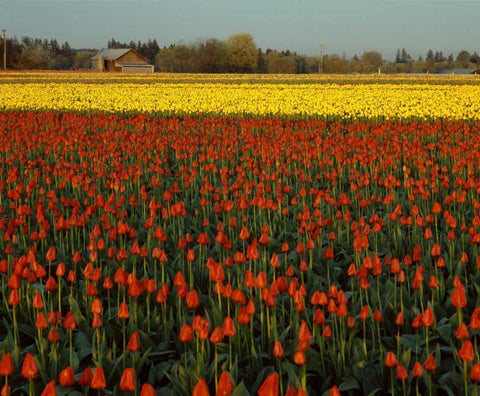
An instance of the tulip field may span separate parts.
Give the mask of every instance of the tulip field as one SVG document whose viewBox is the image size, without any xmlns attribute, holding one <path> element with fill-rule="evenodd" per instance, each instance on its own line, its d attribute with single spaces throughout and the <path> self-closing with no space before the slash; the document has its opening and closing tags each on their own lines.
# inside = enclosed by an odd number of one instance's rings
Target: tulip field
<svg viewBox="0 0 480 396">
<path fill-rule="evenodd" d="M 0 85 L 0 395 L 259 395 L 479 395 L 480 375 L 480 80 L 475 76 L 462 77 L 308 76 L 223 76 L 177 75 L 129 76 L 86 73 L 2 73 Z"/>
</svg>

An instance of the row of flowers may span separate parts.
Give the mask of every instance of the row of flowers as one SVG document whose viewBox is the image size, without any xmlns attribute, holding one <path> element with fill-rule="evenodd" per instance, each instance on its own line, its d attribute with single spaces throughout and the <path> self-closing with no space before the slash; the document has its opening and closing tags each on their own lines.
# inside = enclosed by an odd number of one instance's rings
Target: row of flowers
<svg viewBox="0 0 480 396">
<path fill-rule="evenodd" d="M 42 82 L 34 76 L 30 79 L 27 75 L 19 79 L 1 81 L 0 110 L 44 110 L 90 112 L 104 112 L 131 114 L 140 112 L 167 116 L 204 115 L 251 117 L 297 117 L 334 120 L 411 120 L 419 119 L 427 121 L 445 119 L 478 120 L 480 112 L 480 84 L 449 84 L 442 80 L 432 84 L 422 79 L 398 83 L 394 81 L 350 83 L 348 79 L 339 83 L 297 79 L 286 82 L 273 83 L 263 79 L 245 82 L 229 76 L 226 80 L 206 80 L 202 83 L 198 83 L 195 76 L 177 76 L 173 81 L 154 78 L 145 82 L 114 76 L 99 83 L 94 74 L 91 79 L 86 75 L 80 82 L 68 74 L 66 80 L 58 77 Z"/>
<path fill-rule="evenodd" d="M 478 350 L 480 270 L 480 124 L 468 122 L 392 123 L 371 124 L 265 119 L 122 117 L 107 114 L 85 115 L 65 113 L 8 112 L 0 115 L 0 314 L 0 375 L 4 377 L 3 393 L 58 394 L 81 391 L 187 394 L 278 394 L 367 393 L 434 394 L 441 390 L 475 393 L 480 376 Z"/>
</svg>

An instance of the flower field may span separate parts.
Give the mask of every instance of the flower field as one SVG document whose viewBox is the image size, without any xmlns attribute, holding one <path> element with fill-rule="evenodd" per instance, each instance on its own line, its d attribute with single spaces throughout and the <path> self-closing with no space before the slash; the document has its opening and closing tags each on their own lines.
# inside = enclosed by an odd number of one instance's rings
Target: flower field
<svg viewBox="0 0 480 396">
<path fill-rule="evenodd" d="M 321 119 L 350 121 L 419 120 L 433 121 L 441 119 L 460 120 L 480 119 L 480 79 L 476 76 L 457 76 L 425 77 L 414 79 L 410 77 L 390 78 L 383 76 L 376 79 L 367 76 L 358 79 L 347 76 L 333 81 L 331 76 L 322 78 L 286 76 L 273 76 L 264 77 L 236 76 L 160 75 L 143 80 L 137 76 L 129 76 L 121 80 L 118 75 L 106 76 L 99 74 L 31 74 L 13 73 L 0 76 L 1 97 L 0 95 L 0 110 L 43 110 L 89 112 L 103 112 L 130 115 L 140 112 L 160 116 L 180 116 L 195 114 L 218 116 Z"/>
<path fill-rule="evenodd" d="M 145 83 L 136 75 L 121 82 L 92 74 L 60 74 L 0 74 L 0 386 L 2 395 L 82 395 L 87 394 L 152 395 L 359 395 L 363 394 L 436 395 L 478 394 L 480 359 L 478 348 L 480 321 L 480 88 L 475 79 L 416 81 L 352 81 L 342 76 L 337 83 L 286 77 L 279 81 L 219 81 L 211 82 L 161 81 Z"/>
</svg>

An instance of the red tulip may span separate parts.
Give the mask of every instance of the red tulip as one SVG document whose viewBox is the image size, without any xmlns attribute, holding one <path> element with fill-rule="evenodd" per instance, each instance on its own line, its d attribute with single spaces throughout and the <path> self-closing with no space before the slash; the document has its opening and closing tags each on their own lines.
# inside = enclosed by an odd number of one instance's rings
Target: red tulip
<svg viewBox="0 0 480 396">
<path fill-rule="evenodd" d="M 400 362 L 396 367 L 396 376 L 397 380 L 405 381 L 408 377 L 408 373 L 405 368 Z"/>
<path fill-rule="evenodd" d="M 247 311 L 246 307 L 242 307 L 239 312 L 237 316 L 237 322 L 241 324 L 246 324 L 250 323 L 250 316 Z"/>
<path fill-rule="evenodd" d="M 451 297 L 451 301 L 453 305 L 457 308 L 464 308 L 467 304 L 467 300 L 464 286 L 460 285 L 452 292 Z"/>
<path fill-rule="evenodd" d="M 140 396 L 156 396 L 156 392 L 152 385 L 145 383 L 142 387 L 140 392 Z"/>
<path fill-rule="evenodd" d="M 42 329 L 47 328 L 48 325 L 47 320 L 44 315 L 43 312 L 39 311 L 37 315 L 37 319 L 35 325 L 36 328 Z"/>
<path fill-rule="evenodd" d="M 431 251 L 431 256 L 433 257 L 440 256 L 441 252 L 441 248 L 439 244 L 437 243 L 435 243 L 432 248 Z"/>
<path fill-rule="evenodd" d="M 370 309 L 368 305 L 364 305 L 360 311 L 359 316 L 360 319 L 364 320 L 368 319 L 368 318 L 370 314 Z"/>
<path fill-rule="evenodd" d="M 417 361 L 414 365 L 412 372 L 412 374 L 415 378 L 419 378 L 422 377 L 423 373 L 423 369 L 421 364 L 418 362 Z"/>
<path fill-rule="evenodd" d="M 0 375 L 4 376 L 8 376 L 13 374 L 14 372 L 14 368 L 10 352 L 6 352 L 2 358 L 0 362 Z"/>
<path fill-rule="evenodd" d="M 225 317 L 224 319 L 222 331 L 224 336 L 228 336 L 230 337 L 235 335 L 236 333 L 235 326 L 232 318 L 228 317 Z"/>
<path fill-rule="evenodd" d="M 332 336 L 332 331 L 330 325 L 326 324 L 328 325 L 325 325 L 324 330 L 323 328 L 322 336 L 328 338 Z"/>
<path fill-rule="evenodd" d="M 135 331 L 130 338 L 129 341 L 126 346 L 126 349 L 131 352 L 135 352 L 139 350 L 141 346 L 140 345 L 140 341 L 138 331 Z"/>
<path fill-rule="evenodd" d="M 431 213 L 436 214 L 441 213 L 441 204 L 437 202 L 434 202 L 431 210 Z"/>
<path fill-rule="evenodd" d="M 4 385 L 0 390 L 0 396 L 10 396 L 11 394 L 11 387 L 8 385 Z"/>
<path fill-rule="evenodd" d="M 355 321 L 356 321 L 355 317 L 351 316 L 350 315 L 347 319 L 347 326 L 349 329 L 353 329 L 355 326 Z"/>
<path fill-rule="evenodd" d="M 185 298 L 187 306 L 190 309 L 196 309 L 199 307 L 201 303 L 196 290 L 192 290 L 186 294 Z"/>
<path fill-rule="evenodd" d="M 48 339 L 51 343 L 55 343 L 60 341 L 60 335 L 58 331 L 53 328 L 51 328 L 48 335 Z"/>
<path fill-rule="evenodd" d="M 128 319 L 129 317 L 129 312 L 127 304 L 125 302 L 121 302 L 120 305 L 118 313 L 118 317 L 121 319 Z"/>
<path fill-rule="evenodd" d="M 313 323 L 317 325 L 322 325 L 326 323 L 326 319 L 322 309 L 319 308 L 315 310 L 313 319 Z"/>
<path fill-rule="evenodd" d="M 270 260 L 270 265 L 273 267 L 278 267 L 280 266 L 280 262 L 278 256 L 274 253 L 273 253 Z"/>
<path fill-rule="evenodd" d="M 469 333 L 467 327 L 465 323 L 462 323 L 457 329 L 456 333 L 455 335 L 457 339 L 466 339 L 469 337 Z"/>
<path fill-rule="evenodd" d="M 56 248 L 54 247 L 50 247 L 47 252 L 46 255 L 46 260 L 49 261 L 55 261 L 56 259 Z"/>
<path fill-rule="evenodd" d="M 98 314 L 102 313 L 103 309 L 102 305 L 102 301 L 100 298 L 96 298 L 91 302 L 90 309 L 91 313 Z"/>
<path fill-rule="evenodd" d="M 22 377 L 28 379 L 32 379 L 36 377 L 38 373 L 38 370 L 33 356 L 29 353 L 26 354 L 21 370 L 21 373 Z"/>
<path fill-rule="evenodd" d="M 41 392 L 41 396 L 55 396 L 57 395 L 56 388 L 55 380 L 51 380 L 45 387 L 42 393 Z"/>
<path fill-rule="evenodd" d="M 337 385 L 335 385 L 330 389 L 329 396 L 341 396 L 340 390 L 338 389 Z"/>
<path fill-rule="evenodd" d="M 36 291 L 33 298 L 32 305 L 35 309 L 42 309 L 44 305 L 43 304 L 43 300 L 41 294 L 37 291 Z"/>
<path fill-rule="evenodd" d="M 274 373 L 267 377 L 257 391 L 258 396 L 278 396 L 279 386 L 279 377 L 278 373 L 274 372 Z"/>
<path fill-rule="evenodd" d="M 473 361 L 474 359 L 474 350 L 472 342 L 468 340 L 463 343 L 463 344 L 459 351 L 459 355 L 461 359 L 468 361 Z"/>
<path fill-rule="evenodd" d="M 102 324 L 101 318 L 99 314 L 94 313 L 93 316 L 91 326 L 94 328 L 99 328 L 103 325 Z"/>
<path fill-rule="evenodd" d="M 239 237 L 241 240 L 245 240 L 249 238 L 250 236 L 250 234 L 247 228 L 246 227 L 242 227 L 242 229 L 240 231 Z"/>
<path fill-rule="evenodd" d="M 334 252 L 332 248 L 331 247 L 327 247 L 323 253 L 323 257 L 328 260 L 329 259 L 333 259 L 334 257 Z"/>
<path fill-rule="evenodd" d="M 424 368 L 428 371 L 435 371 L 437 368 L 435 361 L 435 359 L 433 355 L 430 355 L 426 360 L 423 365 Z"/>
<path fill-rule="evenodd" d="M 312 338 L 312 334 L 311 334 L 305 321 L 303 320 L 302 319 L 301 324 L 298 333 L 298 339 L 301 341 L 310 341 Z"/>
<path fill-rule="evenodd" d="M 230 376 L 225 370 L 220 376 L 217 386 L 217 391 L 216 395 L 219 396 L 226 396 L 232 394 L 234 389 Z"/>
<path fill-rule="evenodd" d="M 71 386 L 75 384 L 74 372 L 72 367 L 69 366 L 60 372 L 58 380 L 61 386 L 67 387 Z"/>
<path fill-rule="evenodd" d="M 136 387 L 135 382 L 135 370 L 132 368 L 125 368 L 122 374 L 120 382 L 119 389 L 125 391 L 134 391 Z"/>
<path fill-rule="evenodd" d="M 282 346 L 279 340 L 275 341 L 273 351 L 273 356 L 279 358 L 280 358 L 284 356 L 284 351 Z"/>
<path fill-rule="evenodd" d="M 385 365 L 388 367 L 394 367 L 398 365 L 398 361 L 394 353 L 388 350 L 385 361 Z"/>
<path fill-rule="evenodd" d="M 400 311 L 397 315 L 395 320 L 395 324 L 398 326 L 403 326 L 404 324 L 404 316 L 403 312 Z"/>
<path fill-rule="evenodd" d="M 79 385 L 84 386 L 90 386 L 91 382 L 93 378 L 93 372 L 91 368 L 92 367 L 86 367 L 82 373 L 81 376 L 78 381 Z"/>
<path fill-rule="evenodd" d="M 203 377 L 201 377 L 195 386 L 192 391 L 192 396 L 209 396 L 209 392 L 208 387 Z"/>
<path fill-rule="evenodd" d="M 97 367 L 94 372 L 91 380 L 90 387 L 93 389 L 102 389 L 106 388 L 106 381 L 104 371 L 102 367 Z"/>
<path fill-rule="evenodd" d="M 209 339 L 212 343 L 217 343 L 222 341 L 223 337 L 223 333 L 221 328 L 220 327 L 216 327 L 212 332 L 212 333 Z"/>
<path fill-rule="evenodd" d="M 293 357 L 294 362 L 298 365 L 304 365 L 306 362 L 306 356 L 303 350 L 300 350 L 295 353 Z"/>
<path fill-rule="evenodd" d="M 65 264 L 63 263 L 59 263 L 56 269 L 56 272 L 55 272 L 58 277 L 63 277 L 65 273 Z"/>
<path fill-rule="evenodd" d="M 373 320 L 376 322 L 382 322 L 383 320 L 383 316 L 381 312 L 377 309 L 375 309 L 373 315 Z"/>
<path fill-rule="evenodd" d="M 469 374 L 469 378 L 474 381 L 479 382 L 480 382 L 480 363 L 479 365 L 478 363 L 473 365 Z"/>
<path fill-rule="evenodd" d="M 12 289 L 10 293 L 7 301 L 9 305 L 14 306 L 19 305 L 20 301 L 18 291 L 18 289 L 14 288 L 16 289 Z"/>
<path fill-rule="evenodd" d="M 181 341 L 185 343 L 193 340 L 193 332 L 192 327 L 186 324 L 183 324 L 181 328 L 179 337 Z"/>
<path fill-rule="evenodd" d="M 412 324 L 411 324 L 413 328 L 418 328 L 423 326 L 423 315 L 421 314 L 417 314 L 417 315 L 412 322 Z"/>
<path fill-rule="evenodd" d="M 69 311 L 63 321 L 63 327 L 67 330 L 72 330 L 76 328 L 76 324 L 75 317 L 72 312 Z"/>
<path fill-rule="evenodd" d="M 422 321 L 424 325 L 424 326 L 429 327 L 433 326 L 434 322 L 435 324 L 435 319 L 433 311 L 429 306 L 424 312 L 422 317 Z"/>
<path fill-rule="evenodd" d="M 297 394 L 296 390 L 294 386 L 290 386 L 285 393 L 285 396 L 297 396 Z"/>
</svg>

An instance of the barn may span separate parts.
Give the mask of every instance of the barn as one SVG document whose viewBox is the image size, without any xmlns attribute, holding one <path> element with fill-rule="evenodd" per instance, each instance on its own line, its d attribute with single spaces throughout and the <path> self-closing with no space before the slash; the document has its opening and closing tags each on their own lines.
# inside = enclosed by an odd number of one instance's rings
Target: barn
<svg viewBox="0 0 480 396">
<path fill-rule="evenodd" d="M 480 69 L 478 68 L 472 68 L 468 69 L 448 69 L 441 72 L 440 74 L 445 74 L 464 75 L 475 75 L 480 74 Z"/>
<path fill-rule="evenodd" d="M 127 49 L 107 49 L 103 51 L 91 58 L 93 69 L 99 71 L 133 73 L 154 73 L 154 66 L 148 63 L 146 58 L 133 49 L 125 48 Z"/>
</svg>

